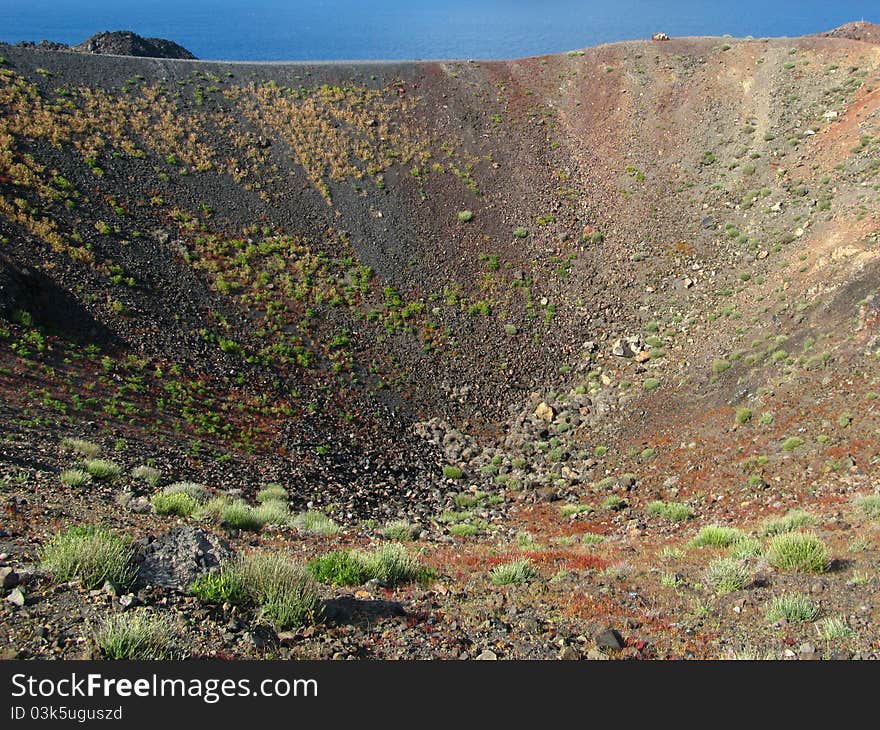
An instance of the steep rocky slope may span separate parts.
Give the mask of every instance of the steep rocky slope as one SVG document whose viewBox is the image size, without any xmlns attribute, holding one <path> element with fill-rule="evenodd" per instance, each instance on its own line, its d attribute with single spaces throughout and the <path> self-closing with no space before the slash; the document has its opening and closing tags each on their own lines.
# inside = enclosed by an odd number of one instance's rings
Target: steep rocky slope
<svg viewBox="0 0 880 730">
<path fill-rule="evenodd" d="M 200 653 L 470 657 L 489 650 L 502 656 L 596 655 L 592 637 L 610 623 L 627 635 L 624 656 L 710 655 L 817 643 L 814 626 L 767 623 L 764 603 L 783 591 L 813 592 L 825 618 L 843 615 L 854 635 L 802 655 L 876 652 L 877 528 L 867 501 L 877 460 L 878 49 L 873 26 L 858 25 L 799 39 L 694 38 L 612 44 L 555 56 L 496 62 L 258 65 L 89 56 L 12 46 L 0 48 L 0 370 L 6 549 L 11 564 L 25 570 L 50 533 L 73 522 L 100 521 L 135 537 L 167 531 L 170 519 L 148 512 L 151 489 L 127 475 L 148 460 L 167 483 L 185 479 L 252 500 L 265 482 L 282 484 L 295 511 L 322 509 L 345 530 L 328 539 L 285 525 L 253 534 L 224 528 L 237 547 L 274 547 L 306 560 L 334 545 L 362 546 L 383 540 L 379 529 L 392 518 L 409 520 L 437 580 L 409 593 L 374 587 L 330 598 L 342 618 L 285 644 L 247 639 L 222 606 L 205 613 L 188 597 L 143 587 L 141 601 L 165 604 L 203 632 Z M 792 508 L 806 509 L 834 559 L 817 577 L 775 569 L 761 544 L 745 559 L 748 586 L 719 596 L 705 572 L 718 549 L 685 547 L 700 527 L 718 523 L 760 535 L 760 522 Z M 91 640 L 74 626 L 52 645 L 33 632 L 64 604 L 98 617 L 87 591 L 58 592 L 38 570 L 34 605 L 6 608 L 12 643 L 27 653 L 72 655 Z M 64 487 L 58 473 L 76 460 L 58 445 L 63 436 L 86 437 L 126 469 L 111 486 Z M 539 568 L 529 588 L 498 589 L 485 576 L 492 565 L 523 556 Z"/>
</svg>

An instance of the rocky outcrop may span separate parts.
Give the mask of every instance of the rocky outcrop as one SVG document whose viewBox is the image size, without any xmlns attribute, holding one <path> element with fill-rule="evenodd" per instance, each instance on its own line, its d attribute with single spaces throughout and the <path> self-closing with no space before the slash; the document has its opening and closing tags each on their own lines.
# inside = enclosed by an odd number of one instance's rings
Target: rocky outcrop
<svg viewBox="0 0 880 730">
<path fill-rule="evenodd" d="M 94 35 L 79 45 L 73 47 L 73 50 L 86 53 L 176 59 L 197 59 L 192 53 L 178 44 L 168 40 L 157 38 L 144 38 L 137 34 L 130 31 L 116 31 L 112 32 L 104 32 Z"/>
</svg>

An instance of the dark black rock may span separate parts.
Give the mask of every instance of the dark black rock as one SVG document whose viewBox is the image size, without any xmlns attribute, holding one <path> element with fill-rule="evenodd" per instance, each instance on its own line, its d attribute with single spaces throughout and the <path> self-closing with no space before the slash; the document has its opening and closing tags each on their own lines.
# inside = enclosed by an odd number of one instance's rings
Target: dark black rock
<svg viewBox="0 0 880 730">
<path fill-rule="evenodd" d="M 232 557 L 234 552 L 230 544 L 218 536 L 195 527 L 174 527 L 169 532 L 148 543 L 146 539 L 136 543 L 139 581 L 143 584 L 150 584 L 186 592 L 198 577 Z"/>
<path fill-rule="evenodd" d="M 190 51 L 176 43 L 164 39 L 154 38 L 144 38 L 130 31 L 100 32 L 78 45 L 73 47 L 73 50 L 87 53 L 158 58 L 187 59 L 191 60 L 196 58 Z"/>
<path fill-rule="evenodd" d="M 601 649 L 619 650 L 625 647 L 625 642 L 623 638 L 616 629 L 610 627 L 595 636 L 596 646 Z"/>
</svg>

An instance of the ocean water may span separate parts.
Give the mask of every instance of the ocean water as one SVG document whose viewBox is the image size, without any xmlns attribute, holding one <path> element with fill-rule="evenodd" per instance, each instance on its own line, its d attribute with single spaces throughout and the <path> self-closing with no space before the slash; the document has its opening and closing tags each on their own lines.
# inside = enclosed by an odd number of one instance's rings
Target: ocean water
<svg viewBox="0 0 880 730">
<path fill-rule="evenodd" d="M 176 41 L 204 60 L 287 60 L 512 58 L 559 52 L 619 40 L 644 38 L 659 30 L 674 35 L 794 36 L 827 30 L 852 20 L 880 20 L 879 0 L 741 0 L 722 2 L 711 0 L 446 0 L 439 2 L 411 0 L 0 0 L 0 41 L 49 40 L 75 44 L 100 31 L 123 29 Z"/>
</svg>

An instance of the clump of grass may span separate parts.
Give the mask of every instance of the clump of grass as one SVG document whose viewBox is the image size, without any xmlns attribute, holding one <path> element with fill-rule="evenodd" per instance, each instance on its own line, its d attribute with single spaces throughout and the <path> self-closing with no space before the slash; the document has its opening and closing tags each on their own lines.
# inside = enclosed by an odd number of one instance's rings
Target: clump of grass
<svg viewBox="0 0 880 730">
<path fill-rule="evenodd" d="M 794 531 L 802 527 L 815 525 L 817 521 L 816 517 L 811 514 L 804 511 L 795 509 L 788 512 L 785 516 L 778 518 L 773 518 L 764 522 L 759 529 L 759 534 L 764 537 L 772 536 Z"/>
<path fill-rule="evenodd" d="M 388 586 L 392 586 L 426 579 L 431 576 L 431 571 L 422 566 L 417 559 L 400 544 L 386 544 L 378 547 L 371 553 L 360 551 L 334 551 L 318 557 L 309 562 L 308 569 L 317 580 L 338 585 L 360 585 L 371 579 L 377 580 Z"/>
<path fill-rule="evenodd" d="M 515 238 L 523 239 L 528 236 L 528 229 L 521 226 L 514 229 L 513 234 Z"/>
<path fill-rule="evenodd" d="M 726 557 L 715 560 L 709 564 L 705 576 L 706 583 L 716 590 L 717 595 L 722 595 L 743 589 L 751 583 L 752 579 L 750 571 L 743 561 Z"/>
<path fill-rule="evenodd" d="M 167 495 L 180 494 L 184 494 L 190 497 L 194 501 L 198 503 L 204 503 L 209 498 L 209 491 L 205 486 L 198 483 L 186 481 L 179 481 L 169 485 L 162 490 L 162 493 Z"/>
<path fill-rule="evenodd" d="M 443 476 L 448 479 L 461 479 L 463 475 L 462 469 L 456 466 L 451 465 L 443 466 Z"/>
<path fill-rule="evenodd" d="M 322 512 L 314 510 L 310 510 L 296 515 L 291 519 L 290 525 L 299 531 L 325 535 L 334 535 L 340 532 L 341 528 L 333 522 L 331 518 Z"/>
<path fill-rule="evenodd" d="M 118 614 L 107 619 L 96 633 L 95 639 L 105 658 L 112 660 L 166 660 L 183 658 L 184 652 L 179 647 L 180 637 L 175 625 L 163 617 L 144 610 L 137 610 L 132 612 Z"/>
<path fill-rule="evenodd" d="M 767 561 L 776 568 L 788 571 L 807 573 L 818 573 L 827 570 L 829 562 L 829 556 L 827 547 L 823 541 L 814 534 L 799 532 L 790 532 L 778 535 L 771 540 L 766 555 Z"/>
<path fill-rule="evenodd" d="M 880 519 L 880 494 L 875 494 L 871 495 L 858 496 L 854 501 L 854 506 L 856 510 L 866 517 L 873 520 Z"/>
<path fill-rule="evenodd" d="M 289 497 L 287 490 L 279 484 L 274 483 L 264 485 L 262 489 L 256 494 L 256 501 L 261 504 L 272 501 L 287 501 Z"/>
<path fill-rule="evenodd" d="M 105 459 L 89 458 L 84 461 L 83 465 L 85 469 L 94 479 L 101 480 L 112 480 L 117 478 L 122 474 L 122 470 L 120 466 L 114 462 Z"/>
<path fill-rule="evenodd" d="M 581 504 L 564 504 L 559 511 L 561 516 L 565 517 L 592 511 L 592 506 Z"/>
<path fill-rule="evenodd" d="M 752 412 L 750 409 L 742 407 L 744 408 L 738 408 L 736 412 L 736 421 L 739 425 L 743 425 L 752 419 Z"/>
<path fill-rule="evenodd" d="M 134 553 L 129 539 L 115 535 L 105 528 L 98 526 L 72 527 L 64 533 L 55 535 L 44 547 L 40 556 L 42 566 L 57 581 L 80 580 L 85 588 L 95 588 L 109 581 L 120 587 L 129 586 L 135 575 L 133 563 Z"/>
<path fill-rule="evenodd" d="M 252 509 L 254 516 L 265 524 L 278 525 L 284 525 L 288 524 L 290 517 L 290 512 L 287 500 L 268 500 Z"/>
<path fill-rule="evenodd" d="M 474 215 L 472 211 L 468 210 L 458 211 L 458 220 L 461 222 L 468 222 L 472 220 Z"/>
<path fill-rule="evenodd" d="M 851 637 L 855 632 L 850 628 L 842 617 L 829 617 L 817 623 L 816 627 L 819 637 L 825 641 L 830 642 L 845 639 Z"/>
<path fill-rule="evenodd" d="M 763 551 L 762 543 L 758 540 L 753 538 L 746 538 L 732 544 L 728 552 L 728 556 L 735 559 L 744 559 L 750 557 L 756 557 L 761 555 Z"/>
<path fill-rule="evenodd" d="M 650 515 L 661 516 L 673 522 L 680 522 L 689 519 L 693 516 L 693 512 L 691 508 L 685 504 L 674 502 L 665 502 L 656 500 L 649 503 L 647 510 Z"/>
<path fill-rule="evenodd" d="M 711 546 L 714 547 L 728 547 L 733 544 L 743 540 L 747 537 L 741 530 L 725 526 L 713 525 L 709 525 L 700 529 L 697 535 L 692 539 L 690 544 L 695 547 Z"/>
<path fill-rule="evenodd" d="M 795 594 L 787 594 L 773 598 L 769 603 L 766 612 L 767 621 L 773 623 L 783 620 L 789 623 L 812 621 L 818 613 L 818 605 L 806 596 Z"/>
<path fill-rule="evenodd" d="M 221 523 L 230 528 L 251 531 L 258 531 L 263 527 L 264 522 L 260 515 L 243 500 L 238 500 L 224 506 L 221 510 L 220 515 Z"/>
<path fill-rule="evenodd" d="M 211 603 L 241 605 L 246 603 L 248 598 L 246 590 L 237 572 L 233 570 L 222 570 L 218 572 L 205 573 L 196 580 L 190 588 L 190 593 L 203 602 Z"/>
<path fill-rule="evenodd" d="M 421 526 L 404 520 L 399 520 L 388 523 L 380 532 L 385 538 L 401 541 L 410 541 L 418 539 L 421 532 Z"/>
<path fill-rule="evenodd" d="M 151 497 L 151 505 L 156 514 L 163 515 L 172 515 L 184 517 L 190 516 L 198 506 L 198 502 L 189 495 L 181 492 L 171 493 L 159 492 Z"/>
<path fill-rule="evenodd" d="M 316 580 L 323 583 L 345 586 L 361 585 L 372 577 L 367 564 L 357 553 L 345 550 L 331 552 L 315 558 L 308 563 L 307 567 Z"/>
<path fill-rule="evenodd" d="M 643 389 L 650 392 L 656 390 L 660 385 L 660 380 L 656 378 L 651 377 L 646 379 L 643 383 Z"/>
<path fill-rule="evenodd" d="M 314 623 L 320 615 L 321 605 L 316 584 L 304 566 L 293 562 L 280 553 L 254 553 L 240 558 L 232 567 L 236 579 L 242 585 L 251 602 L 260 607 L 262 615 L 281 629 Z"/>
<path fill-rule="evenodd" d="M 782 449 L 787 452 L 791 452 L 802 446 L 805 442 L 802 438 L 795 436 L 787 439 L 782 445 Z"/>
<path fill-rule="evenodd" d="M 448 529 L 449 535 L 456 537 L 471 537 L 476 535 L 480 532 L 480 528 L 476 525 L 464 522 L 453 524 Z"/>
<path fill-rule="evenodd" d="M 224 496 L 218 496 L 208 500 L 204 503 L 199 505 L 192 514 L 193 518 L 199 520 L 207 520 L 219 523 L 222 517 L 222 513 L 224 508 L 229 505 L 229 499 Z"/>
<path fill-rule="evenodd" d="M 63 470 L 60 475 L 60 482 L 66 486 L 75 488 L 83 486 L 91 482 L 91 476 L 86 470 L 75 468 Z"/>
<path fill-rule="evenodd" d="M 62 450 L 78 454 L 86 458 L 95 458 L 100 452 L 100 446 L 87 440 L 70 437 L 65 437 L 61 442 L 60 446 Z"/>
<path fill-rule="evenodd" d="M 598 534 L 590 532 L 586 532 L 581 535 L 581 542 L 588 545 L 597 544 L 604 542 L 605 536 Z"/>
<path fill-rule="evenodd" d="M 155 487 L 159 484 L 162 475 L 161 471 L 153 467 L 146 465 L 141 465 L 132 470 L 131 474 L 134 479 L 145 482 L 151 486 Z"/>
<path fill-rule="evenodd" d="M 515 561 L 497 565 L 488 573 L 493 584 L 500 585 L 514 585 L 527 582 L 539 576 L 529 559 L 522 559 Z"/>
</svg>

